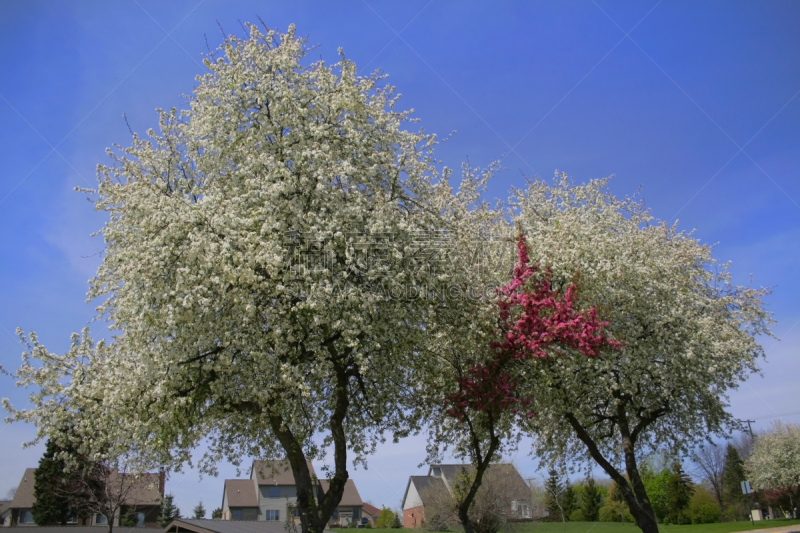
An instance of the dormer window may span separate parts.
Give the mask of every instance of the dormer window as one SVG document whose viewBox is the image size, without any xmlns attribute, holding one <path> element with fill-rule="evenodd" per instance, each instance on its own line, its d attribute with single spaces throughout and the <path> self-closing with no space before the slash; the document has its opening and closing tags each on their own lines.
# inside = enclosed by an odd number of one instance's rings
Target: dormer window
<svg viewBox="0 0 800 533">
<path fill-rule="evenodd" d="M 441 469 L 437 467 L 436 467 L 432 469 L 432 475 L 435 477 L 441 477 Z"/>
</svg>

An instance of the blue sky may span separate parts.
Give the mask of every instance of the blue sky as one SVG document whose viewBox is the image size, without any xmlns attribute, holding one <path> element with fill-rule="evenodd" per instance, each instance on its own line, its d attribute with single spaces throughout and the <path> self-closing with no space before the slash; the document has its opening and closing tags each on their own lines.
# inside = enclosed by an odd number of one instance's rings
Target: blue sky
<svg viewBox="0 0 800 533">
<path fill-rule="evenodd" d="M 754 376 L 731 396 L 734 415 L 757 420 L 754 428 L 763 429 L 775 418 L 799 423 L 800 289 L 795 278 L 800 269 L 800 83 L 800 2 L 585 1 L 563 2 L 459 2 L 442 0 L 321 2 L 222 2 L 213 0 L 166 3 L 140 0 L 102 3 L 2 2 L 0 11 L 0 155 L 0 366 L 16 369 L 22 349 L 13 332 L 35 330 L 51 350 L 66 350 L 71 332 L 79 330 L 94 317 L 93 306 L 84 302 L 88 282 L 99 264 L 103 241 L 90 237 L 105 221 L 75 188 L 95 185 L 95 165 L 106 161 L 105 147 L 131 142 L 123 114 L 137 133 L 157 125 L 156 108 L 183 107 L 202 69 L 201 54 L 221 43 L 219 23 L 227 33 L 243 34 L 240 22 L 262 20 L 282 31 L 291 23 L 316 46 L 310 57 L 335 61 L 338 46 L 366 73 L 380 67 L 402 95 L 402 107 L 413 108 L 427 132 L 457 134 L 436 152 L 445 164 L 457 168 L 466 157 L 480 167 L 502 157 L 505 169 L 494 181 L 489 195 L 503 199 L 530 174 L 549 179 L 557 168 L 582 181 L 614 174 L 610 189 L 622 196 L 638 191 L 657 218 L 679 223 L 703 242 L 715 244 L 715 258 L 730 262 L 735 281 L 775 288 L 768 300 L 781 342 L 764 339 L 768 357 L 761 376 Z M 425 457 L 422 437 L 382 446 L 367 471 L 350 469 L 364 499 L 397 508 L 408 478 Z M 43 446 L 22 450 L 19 445 L 33 436 L 33 427 L 0 424 L 0 500 L 39 459 Z M 235 476 L 234 468 L 221 464 L 221 477 L 199 481 L 196 473 L 174 474 L 167 484 L 186 513 L 202 498 L 209 511 L 221 503 L 222 478 Z M 0 375 L 0 394 L 23 406 L 27 394 Z M 540 476 L 523 446 L 515 460 L 525 477 Z"/>
</svg>

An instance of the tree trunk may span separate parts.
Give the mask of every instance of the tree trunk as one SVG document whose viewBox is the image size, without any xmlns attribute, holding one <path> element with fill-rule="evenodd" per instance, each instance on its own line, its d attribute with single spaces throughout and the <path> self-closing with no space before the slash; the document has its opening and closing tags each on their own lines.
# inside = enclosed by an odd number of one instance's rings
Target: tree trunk
<svg viewBox="0 0 800 533">
<path fill-rule="evenodd" d="M 500 440 L 495 433 L 493 424 L 494 420 L 491 413 L 486 413 L 489 418 L 490 436 L 489 446 L 485 454 L 481 454 L 480 446 L 480 442 L 473 428 L 471 421 L 466 420 L 470 433 L 473 458 L 476 463 L 476 472 L 466 496 L 458 505 L 458 516 L 464 529 L 464 533 L 474 533 L 474 527 L 469 517 L 469 510 L 474 500 L 481 485 L 483 477 L 490 464 L 491 460 L 499 446 Z"/>
<path fill-rule="evenodd" d="M 633 453 L 633 443 L 629 440 L 630 455 L 633 462 L 629 461 L 628 452 L 623 443 L 627 469 L 629 477 L 633 471 L 633 487 L 623 475 L 606 460 L 589 434 L 573 414 L 569 413 L 564 416 L 575 431 L 577 436 L 586 446 L 591 456 L 612 479 L 617 485 L 621 492 L 638 527 L 645 533 L 658 533 L 658 524 L 640 477 Z M 644 497 L 641 502 L 637 497 L 637 492 Z"/>
<path fill-rule="evenodd" d="M 627 475 L 630 481 L 637 506 L 637 513 L 634 513 L 634 508 L 629 505 L 637 525 L 646 533 L 658 533 L 658 526 L 655 514 L 640 475 L 635 455 L 634 442 L 629 429 L 624 411 L 624 407 L 621 404 L 618 408 L 618 420 Z"/>
<path fill-rule="evenodd" d="M 318 481 L 311 478 L 302 445 L 289 428 L 284 425 L 283 417 L 277 413 L 269 416 L 270 426 L 284 449 L 292 470 L 297 490 L 297 506 L 299 513 L 302 533 L 322 533 L 341 500 L 348 477 L 347 466 L 347 442 L 343 426 L 349 404 L 348 390 L 349 374 L 346 369 L 334 364 L 336 372 L 336 383 L 334 389 L 334 409 L 329 423 L 334 443 L 334 476 L 329 481 L 328 491 L 323 495 L 318 493 Z"/>
</svg>

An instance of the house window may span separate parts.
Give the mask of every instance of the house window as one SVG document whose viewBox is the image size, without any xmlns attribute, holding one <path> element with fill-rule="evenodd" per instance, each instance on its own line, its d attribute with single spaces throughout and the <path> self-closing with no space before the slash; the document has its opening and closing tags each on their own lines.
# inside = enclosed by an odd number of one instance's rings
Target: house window
<svg viewBox="0 0 800 533">
<path fill-rule="evenodd" d="M 279 521 L 280 519 L 280 514 L 279 510 L 266 510 L 265 513 L 265 520 L 268 521 Z"/>
<path fill-rule="evenodd" d="M 145 526 L 145 513 L 143 512 L 138 512 L 136 513 L 137 521 L 136 527 L 140 527 L 140 528 Z"/>
<path fill-rule="evenodd" d="M 294 509 L 293 512 L 293 516 L 295 517 L 299 517 L 300 515 L 299 511 L 298 509 Z"/>
<path fill-rule="evenodd" d="M 234 520 L 242 520 L 242 510 L 240 509 L 231 509 L 231 519 Z"/>
<path fill-rule="evenodd" d="M 280 488 L 276 486 L 272 487 L 269 487 L 269 498 L 279 498 L 280 496 Z"/>
<path fill-rule="evenodd" d="M 24 509 L 19 511 L 19 516 L 18 523 L 23 524 L 30 524 L 34 523 L 34 522 L 31 510 Z"/>
<path fill-rule="evenodd" d="M 95 517 L 95 524 L 102 525 L 107 524 L 107 518 L 103 515 L 98 513 Z"/>
<path fill-rule="evenodd" d="M 334 510 L 333 513 L 332 518 L 336 520 L 340 519 L 339 518 L 339 512 L 338 510 Z"/>
<path fill-rule="evenodd" d="M 360 508 L 356 507 L 354 509 L 353 507 L 352 516 L 354 521 L 356 521 L 360 519 Z"/>
<path fill-rule="evenodd" d="M 434 477 L 441 477 L 441 472 L 440 468 L 433 468 L 432 473 Z"/>
</svg>

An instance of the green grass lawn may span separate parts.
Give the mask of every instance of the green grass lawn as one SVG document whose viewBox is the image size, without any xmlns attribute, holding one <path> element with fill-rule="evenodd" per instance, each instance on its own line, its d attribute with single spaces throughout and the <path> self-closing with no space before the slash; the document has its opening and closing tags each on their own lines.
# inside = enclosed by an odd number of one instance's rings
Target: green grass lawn
<svg viewBox="0 0 800 533">
<path fill-rule="evenodd" d="M 531 523 L 517 524 L 510 533 L 638 533 L 642 531 L 633 524 L 604 522 L 566 522 L 566 528 L 564 523 Z M 788 520 L 783 519 L 756 522 L 753 526 L 750 521 L 691 525 L 663 525 L 659 527 L 661 533 L 731 533 L 756 529 L 774 528 L 789 525 L 797 525 L 797 531 L 800 532 L 800 520 Z M 360 532 L 389 533 L 399 533 L 398 529 L 379 529 L 365 530 Z M 420 533 L 427 532 L 423 529 L 418 529 Z M 336 530 L 344 532 L 348 530 Z"/>
<path fill-rule="evenodd" d="M 780 519 L 776 520 L 770 520 L 758 521 L 753 524 L 749 521 L 739 522 L 730 522 L 709 524 L 674 526 L 660 526 L 659 530 L 665 533 L 690 533 L 694 532 L 703 533 L 726 533 L 759 529 L 765 529 L 793 525 L 797 525 L 797 531 L 800 531 L 800 520 L 795 520 Z"/>
<path fill-rule="evenodd" d="M 514 533 L 637 533 L 642 531 L 633 524 L 602 522 L 567 522 L 565 531 L 564 524 L 554 523 L 528 524 L 521 525 Z M 756 529 L 771 528 L 789 525 L 798 525 L 797 531 L 800 531 L 800 520 L 771 520 L 755 522 L 755 526 L 748 521 L 690 525 L 662 525 L 658 527 L 661 533 L 731 533 Z"/>
</svg>

